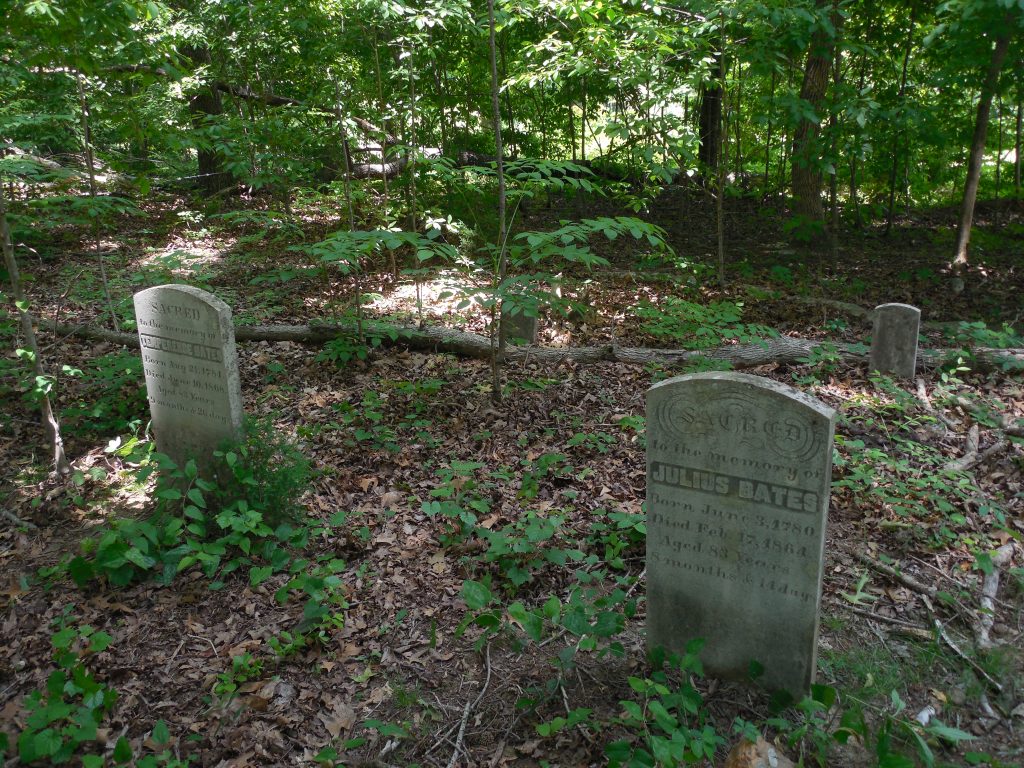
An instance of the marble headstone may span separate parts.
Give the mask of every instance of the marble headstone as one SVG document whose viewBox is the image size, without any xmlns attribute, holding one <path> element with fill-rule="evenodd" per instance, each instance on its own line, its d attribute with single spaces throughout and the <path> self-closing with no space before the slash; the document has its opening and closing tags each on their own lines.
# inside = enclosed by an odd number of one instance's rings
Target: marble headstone
<svg viewBox="0 0 1024 768">
<path fill-rule="evenodd" d="M 134 303 L 153 429 L 157 450 L 171 456 L 180 466 L 191 457 L 202 463 L 209 461 L 214 450 L 226 439 L 236 439 L 241 436 L 243 412 L 231 311 L 227 304 L 208 292 L 190 286 L 163 285 L 135 293 Z"/>
<path fill-rule="evenodd" d="M 890 303 L 877 306 L 874 312 L 872 343 L 870 353 L 870 370 L 907 379 L 913 378 L 915 374 L 921 311 L 914 306 L 898 303 Z"/>
<path fill-rule="evenodd" d="M 701 656 L 708 674 L 743 681 L 759 674 L 758 683 L 769 690 L 784 690 L 799 698 L 808 692 L 815 673 L 824 537 L 829 499 L 835 411 L 792 387 L 755 376 L 728 372 L 685 375 L 658 383 L 647 392 L 647 645 L 682 652 L 692 638 L 706 640 Z"/>
</svg>

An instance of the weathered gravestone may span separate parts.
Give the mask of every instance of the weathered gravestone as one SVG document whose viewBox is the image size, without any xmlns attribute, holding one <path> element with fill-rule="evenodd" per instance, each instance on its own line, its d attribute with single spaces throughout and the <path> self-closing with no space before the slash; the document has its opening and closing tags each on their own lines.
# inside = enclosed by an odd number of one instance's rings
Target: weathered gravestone
<svg viewBox="0 0 1024 768">
<path fill-rule="evenodd" d="M 874 314 L 873 332 L 869 363 L 870 370 L 903 378 L 913 378 L 915 374 L 921 311 L 914 306 L 898 303 L 890 303 L 876 307 Z"/>
<path fill-rule="evenodd" d="M 647 525 L 648 645 L 681 652 L 694 637 L 707 640 L 700 655 L 710 675 L 747 681 L 753 669 L 764 668 L 759 683 L 770 690 L 786 690 L 798 698 L 808 692 L 815 671 L 824 536 L 829 496 L 835 411 L 791 387 L 751 375 L 727 372 L 685 375 L 659 383 L 647 392 Z"/>
<path fill-rule="evenodd" d="M 163 285 L 135 293 L 134 304 L 156 448 L 182 465 L 191 457 L 204 464 L 225 439 L 236 439 L 241 435 L 243 412 L 231 312 L 227 304 L 206 291 L 183 285 Z"/>
<path fill-rule="evenodd" d="M 535 344 L 538 336 L 538 318 L 534 316 L 528 316 L 521 310 L 514 313 L 503 308 L 500 317 L 499 333 L 506 342 Z"/>
</svg>

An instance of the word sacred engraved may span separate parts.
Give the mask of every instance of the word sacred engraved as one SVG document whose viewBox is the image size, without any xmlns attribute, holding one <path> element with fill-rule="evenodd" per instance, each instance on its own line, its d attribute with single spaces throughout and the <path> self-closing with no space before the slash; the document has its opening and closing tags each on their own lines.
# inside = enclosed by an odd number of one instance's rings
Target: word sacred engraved
<svg viewBox="0 0 1024 768">
<path fill-rule="evenodd" d="M 753 400 L 738 393 L 733 393 L 726 396 L 717 398 L 714 402 L 700 406 L 688 399 L 669 399 L 662 403 L 657 416 L 660 426 L 669 434 L 682 439 L 711 439 L 715 442 L 734 441 L 741 445 L 769 452 L 782 459 L 801 460 L 813 455 L 817 448 L 814 426 L 806 418 L 791 411 L 782 416 L 768 415 Z"/>
</svg>

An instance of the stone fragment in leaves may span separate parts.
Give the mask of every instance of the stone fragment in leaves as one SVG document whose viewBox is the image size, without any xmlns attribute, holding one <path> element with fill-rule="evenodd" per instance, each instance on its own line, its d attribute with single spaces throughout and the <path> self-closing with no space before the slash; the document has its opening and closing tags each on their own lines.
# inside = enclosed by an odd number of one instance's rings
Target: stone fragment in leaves
<svg viewBox="0 0 1024 768">
<path fill-rule="evenodd" d="M 795 768 L 795 764 L 784 755 L 773 745 L 768 742 L 762 737 L 758 736 L 757 741 L 753 743 L 743 738 L 734 746 L 727 758 L 723 768 Z"/>
</svg>

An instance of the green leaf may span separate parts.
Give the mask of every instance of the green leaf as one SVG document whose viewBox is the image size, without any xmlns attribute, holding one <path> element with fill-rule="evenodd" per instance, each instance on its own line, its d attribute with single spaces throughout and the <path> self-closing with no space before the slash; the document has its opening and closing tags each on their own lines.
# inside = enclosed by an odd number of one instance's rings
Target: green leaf
<svg viewBox="0 0 1024 768">
<path fill-rule="evenodd" d="M 76 630 L 71 627 L 65 627 L 52 635 L 51 640 L 53 647 L 59 650 L 67 650 L 77 636 Z"/>
<path fill-rule="evenodd" d="M 79 587 L 84 587 L 91 581 L 95 574 L 93 565 L 82 557 L 78 556 L 71 560 L 68 566 L 68 572 L 75 584 Z"/>
<path fill-rule="evenodd" d="M 161 719 L 153 726 L 152 737 L 153 742 L 159 746 L 167 744 L 170 740 L 170 736 L 167 724 Z"/>
<path fill-rule="evenodd" d="M 543 622 L 541 618 L 537 613 L 527 610 L 521 602 L 516 602 L 508 606 L 507 610 L 510 618 L 521 626 L 526 634 L 535 642 L 539 642 L 543 635 Z"/>
<path fill-rule="evenodd" d="M 130 744 L 126 738 L 122 737 L 118 739 L 112 754 L 113 758 L 116 763 L 126 763 L 131 760 L 133 754 Z"/>
<path fill-rule="evenodd" d="M 98 653 L 104 651 L 112 643 L 113 639 L 111 635 L 103 631 L 99 631 L 92 635 L 88 648 L 88 652 L 93 653 Z"/>
<path fill-rule="evenodd" d="M 250 585 L 254 587 L 262 583 L 273 574 L 273 567 L 271 566 L 252 567 L 249 572 L 249 577 Z"/>
<path fill-rule="evenodd" d="M 947 726 L 937 720 L 933 720 L 925 729 L 928 734 L 949 742 L 955 744 L 964 741 L 974 740 L 976 736 L 954 727 Z"/>
<path fill-rule="evenodd" d="M 470 580 L 466 580 L 463 584 L 462 591 L 462 596 L 467 606 L 471 610 L 479 610 L 485 607 L 492 601 L 493 597 L 488 587 L 481 583 Z"/>
</svg>

